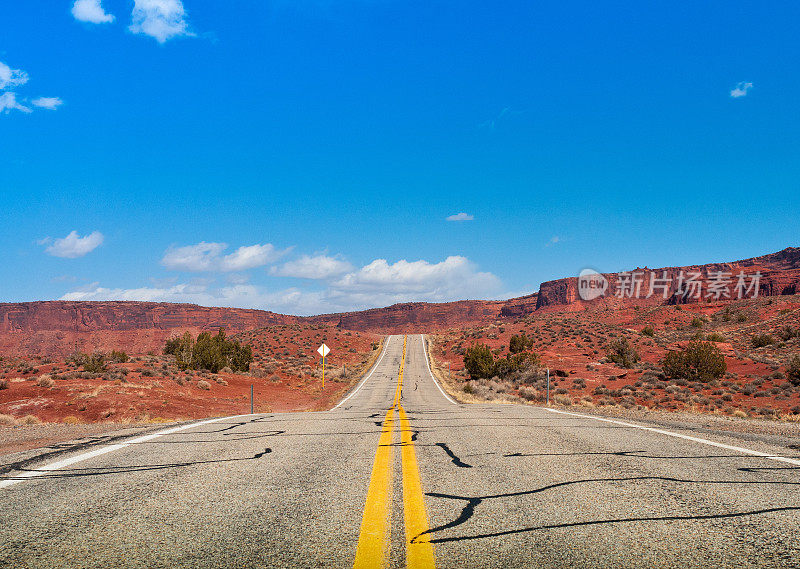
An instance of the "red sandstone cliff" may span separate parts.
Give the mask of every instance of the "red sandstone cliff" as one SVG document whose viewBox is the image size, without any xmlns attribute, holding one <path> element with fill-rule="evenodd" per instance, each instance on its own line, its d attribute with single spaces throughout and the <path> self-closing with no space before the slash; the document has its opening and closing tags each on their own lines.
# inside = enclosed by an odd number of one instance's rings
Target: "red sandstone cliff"
<svg viewBox="0 0 800 569">
<path fill-rule="evenodd" d="M 800 293 L 800 248 L 788 248 L 776 253 L 728 263 L 721 263 L 652 269 L 638 268 L 629 272 L 642 272 L 641 293 L 638 302 L 634 295 L 625 296 L 624 300 L 651 304 L 702 302 L 710 291 L 709 286 L 718 272 L 730 273 L 729 293 L 732 300 L 737 298 L 736 287 L 739 273 L 744 273 L 746 277 L 745 284 L 749 286 L 753 275 L 760 273 L 758 296 L 774 296 Z M 568 277 L 542 283 L 539 291 L 536 309 L 549 307 L 568 306 L 579 307 L 588 303 L 580 298 L 577 277 Z M 679 294 L 678 289 L 681 271 L 686 278 L 691 273 L 700 273 L 700 296 Z M 660 280 L 665 274 L 669 284 L 666 301 L 661 290 L 657 290 L 650 298 L 646 298 L 653 274 Z M 619 274 L 603 274 L 608 282 L 608 289 L 603 297 L 611 300 L 620 289 Z M 589 302 L 602 302 L 604 298 L 600 298 Z M 744 296 L 750 299 L 752 291 Z M 727 300 L 724 296 L 719 300 Z"/>
<path fill-rule="evenodd" d="M 0 355 L 63 355 L 77 348 L 83 351 L 121 349 L 136 353 L 160 350 L 166 338 L 177 332 L 225 329 L 234 332 L 271 325 L 302 323 L 335 326 L 346 329 L 379 333 L 413 333 L 484 324 L 500 318 L 517 319 L 540 309 L 575 310 L 586 305 L 578 293 L 577 276 L 542 283 L 538 293 L 503 301 L 460 301 L 444 303 L 407 303 L 362 311 L 306 317 L 296 317 L 258 310 L 227 308 L 210 308 L 187 304 L 132 302 L 79 302 L 61 301 L 0 304 Z M 759 296 L 800 293 L 800 248 L 788 248 L 780 252 L 735 262 L 656 269 L 637 269 L 647 275 L 652 272 L 661 277 L 664 272 L 672 282 L 666 301 L 659 292 L 648 299 L 624 299 L 633 302 L 655 304 L 697 301 L 674 295 L 679 273 L 700 272 L 704 296 L 712 274 L 718 271 L 732 273 L 733 285 L 740 270 L 749 275 L 760 272 Z M 619 279 L 616 274 L 608 274 L 609 286 L 605 298 L 590 302 L 621 302 L 613 296 Z M 642 286 L 642 297 L 648 293 L 648 275 Z"/>
<path fill-rule="evenodd" d="M 321 323 L 334 324 L 344 329 L 382 333 L 419 333 L 454 327 L 479 324 L 491 321 L 500 316 L 501 312 L 508 301 L 478 301 L 468 300 L 444 303 L 409 303 L 397 304 L 387 307 L 354 312 L 310 317 L 309 321 Z"/>
<path fill-rule="evenodd" d="M 299 318 L 265 311 L 229 308 L 211 308 L 188 304 L 177 304 L 142 302 L 100 302 L 48 301 L 46 302 L 0 303 L 0 332 L 68 331 L 73 332 L 144 330 L 148 329 L 167 330 L 182 328 L 214 329 L 223 328 L 233 331 L 243 330 L 267 325 L 296 323 Z"/>
</svg>

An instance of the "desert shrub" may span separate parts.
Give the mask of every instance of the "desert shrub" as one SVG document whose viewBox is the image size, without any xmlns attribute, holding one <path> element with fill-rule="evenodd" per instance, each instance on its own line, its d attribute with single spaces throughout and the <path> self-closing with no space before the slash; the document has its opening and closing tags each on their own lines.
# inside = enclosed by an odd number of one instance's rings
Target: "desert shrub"
<svg viewBox="0 0 800 569">
<path fill-rule="evenodd" d="M 163 351 L 164 355 L 171 355 L 175 356 L 177 365 L 179 369 L 184 370 L 188 368 L 191 364 L 194 345 L 194 339 L 188 331 L 181 336 L 174 337 L 167 340 Z"/>
<path fill-rule="evenodd" d="M 524 332 L 520 335 L 513 335 L 510 339 L 509 346 L 509 350 L 511 354 L 517 354 L 522 352 L 533 347 L 534 339 L 527 337 Z"/>
<path fill-rule="evenodd" d="M 633 347 L 629 343 L 626 337 L 622 336 L 610 344 L 609 349 L 606 355 L 609 360 L 624 368 L 632 368 L 635 363 L 639 361 L 639 355 Z"/>
<path fill-rule="evenodd" d="M 23 417 L 18 421 L 22 424 L 28 425 L 32 425 L 41 424 L 42 422 L 38 417 L 29 414 Z"/>
<path fill-rule="evenodd" d="M 494 373 L 494 358 L 489 347 L 482 343 L 478 343 L 466 349 L 463 359 L 465 368 L 471 377 L 475 379 L 490 378 Z"/>
<path fill-rule="evenodd" d="M 692 319 L 691 324 L 691 326 L 695 328 L 702 328 L 704 323 L 702 319 L 696 316 Z"/>
<path fill-rule="evenodd" d="M 747 321 L 747 317 L 745 314 L 741 313 L 739 315 L 738 313 L 736 320 L 741 323 Z"/>
<path fill-rule="evenodd" d="M 788 362 L 786 368 L 786 375 L 788 380 L 795 386 L 800 385 L 800 355 L 795 354 L 791 357 Z"/>
<path fill-rule="evenodd" d="M 112 350 L 108 356 L 108 361 L 112 363 L 124 363 L 128 361 L 129 357 L 125 351 Z"/>
<path fill-rule="evenodd" d="M 83 367 L 85 372 L 94 373 L 101 373 L 106 370 L 105 357 L 104 353 L 97 352 L 91 355 L 84 354 Z"/>
<path fill-rule="evenodd" d="M 800 328 L 796 329 L 790 326 L 786 325 L 778 332 L 778 336 L 784 341 L 788 341 L 796 337 L 800 337 Z"/>
<path fill-rule="evenodd" d="M 206 370 L 216 373 L 223 368 L 229 368 L 233 371 L 248 371 L 254 359 L 251 346 L 242 344 L 237 340 L 227 340 L 224 330 L 220 329 L 218 333 L 213 336 L 208 332 L 204 332 L 198 335 L 197 340 L 193 339 L 189 332 L 185 332 L 182 336 L 168 339 L 163 350 L 165 355 L 174 355 L 179 369 L 184 370 L 188 368 Z"/>
<path fill-rule="evenodd" d="M 8 380 L 4 379 L 0 379 L 0 390 L 5 389 L 7 389 L 9 386 Z"/>
<path fill-rule="evenodd" d="M 707 382 L 723 376 L 726 370 L 726 365 L 723 354 L 712 342 L 690 342 L 685 349 L 668 353 L 662 362 L 663 371 L 668 377 L 685 379 L 696 381 Z"/>
<path fill-rule="evenodd" d="M 711 332 L 713 333 L 708 334 L 706 338 L 707 341 L 712 342 L 724 342 L 727 340 L 722 335 L 716 332 Z"/>
<path fill-rule="evenodd" d="M 648 324 L 641 332 L 642 335 L 650 337 L 654 337 L 655 333 L 653 326 L 649 325 Z"/>
<path fill-rule="evenodd" d="M 197 386 L 199 389 L 206 390 L 210 390 L 210 383 L 204 380 L 200 380 L 199 382 L 198 380 Z"/>
<path fill-rule="evenodd" d="M 559 405 L 567 406 L 571 406 L 573 403 L 572 399 L 566 395 L 558 394 L 552 398 L 553 402 Z"/>
<path fill-rule="evenodd" d="M 6 414 L 0 414 L 0 426 L 13 426 L 17 424 L 17 420 L 13 416 Z"/>
<path fill-rule="evenodd" d="M 522 386 L 518 392 L 520 397 L 528 401 L 536 401 L 542 399 L 541 392 L 533 388 Z"/>
<path fill-rule="evenodd" d="M 512 355 L 508 355 L 504 358 L 500 358 L 494 362 L 494 375 L 506 379 L 512 379 L 521 380 L 523 376 L 528 376 L 538 369 L 540 360 L 538 354 L 524 352 Z"/>
<path fill-rule="evenodd" d="M 54 382 L 51 376 L 46 374 L 42 374 L 37 380 L 37 386 L 45 388 L 49 388 L 53 386 Z"/>
<path fill-rule="evenodd" d="M 771 345 L 775 343 L 775 339 L 769 334 L 764 333 L 762 334 L 756 334 L 751 337 L 751 342 L 754 348 L 758 348 L 767 346 Z"/>
</svg>

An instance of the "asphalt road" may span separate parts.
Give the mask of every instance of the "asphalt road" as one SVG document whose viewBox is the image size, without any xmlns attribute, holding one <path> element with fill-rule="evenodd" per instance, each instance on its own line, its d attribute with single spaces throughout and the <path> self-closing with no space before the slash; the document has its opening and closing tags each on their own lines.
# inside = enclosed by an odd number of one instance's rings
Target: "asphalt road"
<svg viewBox="0 0 800 569">
<path fill-rule="evenodd" d="M 156 437 L 127 439 L 114 447 L 91 447 L 0 475 L 0 567 L 351 567 L 358 566 L 466 568 L 471 567 L 800 567 L 800 453 L 776 442 L 743 441 L 725 433 L 647 430 L 631 425 L 524 405 L 455 405 L 444 396 L 427 371 L 422 336 L 408 336 L 402 386 L 398 389 L 404 339 L 394 335 L 367 381 L 335 410 L 317 413 L 249 415 L 199 424 Z"/>
</svg>

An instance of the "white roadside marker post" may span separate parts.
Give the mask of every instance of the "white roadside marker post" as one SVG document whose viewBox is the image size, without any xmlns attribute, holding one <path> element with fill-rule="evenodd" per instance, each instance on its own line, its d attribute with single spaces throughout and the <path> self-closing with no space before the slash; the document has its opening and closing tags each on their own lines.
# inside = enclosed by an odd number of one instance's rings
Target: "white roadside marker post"
<svg viewBox="0 0 800 569">
<path fill-rule="evenodd" d="M 324 343 L 318 348 L 318 352 L 322 357 L 322 390 L 324 390 L 325 376 L 325 359 L 326 355 L 330 352 L 330 348 Z"/>
</svg>

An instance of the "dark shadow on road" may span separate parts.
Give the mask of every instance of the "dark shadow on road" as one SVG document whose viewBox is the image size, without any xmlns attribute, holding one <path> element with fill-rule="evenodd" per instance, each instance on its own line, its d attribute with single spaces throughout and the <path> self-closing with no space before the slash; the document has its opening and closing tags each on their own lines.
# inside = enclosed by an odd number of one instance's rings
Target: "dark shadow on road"
<svg viewBox="0 0 800 569">
<path fill-rule="evenodd" d="M 461 512 L 453 521 L 430 529 L 415 536 L 411 541 L 415 542 L 422 535 L 431 535 L 463 524 L 472 518 L 478 505 L 488 500 L 527 496 L 573 485 L 596 483 L 618 483 L 648 481 L 658 481 L 682 484 L 759 485 L 800 486 L 800 482 L 782 481 L 742 481 L 720 480 L 694 480 L 660 476 L 639 476 L 635 477 L 584 479 L 557 483 L 526 491 L 472 497 L 430 492 L 426 496 L 466 502 Z M 742 516 L 775 511 L 800 509 L 800 507 L 787 507 L 778 509 L 760 510 L 752 512 L 727 513 L 705 516 L 675 516 L 644 518 L 627 518 L 611 520 L 598 520 L 547 526 L 539 526 L 471 536 L 431 539 L 432 543 L 484 538 L 558 527 L 565 527 L 622 522 L 692 519 L 709 519 Z"/>
<path fill-rule="evenodd" d="M 461 468 L 472 468 L 471 464 L 464 463 L 459 457 L 455 455 L 446 443 L 440 443 L 435 443 L 435 446 L 442 448 L 447 455 L 452 459 L 453 464 Z"/>
<path fill-rule="evenodd" d="M 704 515 L 666 516 L 659 516 L 635 518 L 624 518 L 601 520 L 593 520 L 536 526 L 504 531 L 481 534 L 445 538 L 431 539 L 431 543 L 453 542 L 498 537 L 542 530 L 623 523 L 670 521 L 691 521 L 712 520 L 750 516 L 781 512 L 800 511 L 800 507 L 788 506 L 748 511 Z"/>
<path fill-rule="evenodd" d="M 42 472 L 41 477 L 29 478 L 18 476 L 12 476 L 0 477 L 0 480 L 27 480 L 61 478 L 69 478 L 95 476 L 168 469 L 200 465 L 227 463 L 258 459 L 272 452 L 271 447 L 252 456 L 238 458 L 196 461 L 178 462 L 165 464 L 145 465 L 114 466 L 93 468 L 83 468 L 67 469 L 49 472 L 36 469 L 18 469 L 22 472 Z"/>
<path fill-rule="evenodd" d="M 528 457 L 588 456 L 596 455 L 609 456 L 618 456 L 632 458 L 638 458 L 661 459 L 669 460 L 676 459 L 702 459 L 733 458 L 740 459 L 745 458 L 761 460 L 767 458 L 781 458 L 800 459 L 799 456 L 770 455 L 768 456 L 737 454 L 732 455 L 728 454 L 712 455 L 688 455 L 684 456 L 668 455 L 661 455 L 639 454 L 647 451 L 641 450 L 634 450 L 630 451 L 596 451 L 564 453 L 524 453 L 518 452 L 501 455 L 505 458 Z"/>
</svg>

